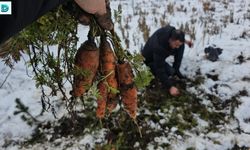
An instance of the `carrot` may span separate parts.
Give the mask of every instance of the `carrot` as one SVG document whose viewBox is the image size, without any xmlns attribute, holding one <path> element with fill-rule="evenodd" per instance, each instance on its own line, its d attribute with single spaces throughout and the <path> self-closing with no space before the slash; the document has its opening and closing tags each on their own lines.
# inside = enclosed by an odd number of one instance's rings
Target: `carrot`
<svg viewBox="0 0 250 150">
<path fill-rule="evenodd" d="M 99 64 L 99 51 L 95 43 L 89 40 L 88 40 L 84 42 L 78 50 L 75 57 L 75 66 L 85 72 L 86 74 L 82 75 L 84 74 L 79 73 L 74 76 L 74 80 L 73 87 L 72 95 L 75 97 L 78 97 L 85 93 L 88 87 L 92 85 L 93 80 L 96 74 Z"/>
<path fill-rule="evenodd" d="M 113 51 L 109 43 L 104 36 L 103 38 L 102 36 L 100 45 L 101 55 L 100 62 L 101 60 L 101 69 L 102 75 L 106 77 L 105 79 L 109 87 L 109 88 L 116 89 L 118 88 L 118 85 L 116 77 L 116 71 L 115 73 L 116 67 L 116 59 Z M 116 108 L 117 104 L 116 100 L 115 99 L 117 95 L 111 91 L 109 91 L 108 95 L 107 104 L 107 108 L 110 113 Z"/>
<path fill-rule="evenodd" d="M 129 115 L 132 119 L 136 119 L 137 105 L 137 90 L 135 86 L 133 86 L 133 87 L 126 90 L 123 90 L 121 93 L 122 101 L 125 107 L 125 109 L 128 113 Z"/>
<path fill-rule="evenodd" d="M 130 65 L 128 62 L 123 62 L 125 63 L 118 64 L 117 70 L 118 72 L 118 78 L 121 95 L 121 98 L 124 105 L 126 111 L 127 111 L 131 118 L 136 119 L 137 105 L 137 90 L 134 83 L 133 78 L 134 78 L 131 66 Z"/>
<path fill-rule="evenodd" d="M 116 107 L 117 105 L 117 103 L 116 99 L 109 99 L 111 98 L 107 99 L 107 109 L 110 114 Z"/>
<path fill-rule="evenodd" d="M 96 113 L 97 118 L 101 119 L 104 118 L 105 114 L 105 113 L 107 98 L 108 91 L 107 90 L 107 86 L 102 80 L 98 85 L 98 89 L 100 93 L 100 97 L 97 100 L 97 106 L 98 104 L 97 108 Z"/>
<path fill-rule="evenodd" d="M 102 74 L 105 76 L 107 76 L 106 80 L 109 86 L 110 87 L 116 89 L 117 89 L 118 85 L 116 78 L 115 70 L 116 66 L 116 59 L 113 51 L 109 43 L 106 39 L 102 37 L 101 44 L 100 42 L 101 58 L 101 66 Z M 112 99 L 116 97 L 116 94 L 111 92 L 110 92 L 108 97 Z"/>
<path fill-rule="evenodd" d="M 134 78 L 131 66 L 130 65 L 128 62 L 124 62 L 119 64 L 118 65 L 117 69 L 118 73 L 118 77 L 119 83 L 122 88 L 127 86 L 135 84 L 134 83 L 133 78 Z"/>
</svg>

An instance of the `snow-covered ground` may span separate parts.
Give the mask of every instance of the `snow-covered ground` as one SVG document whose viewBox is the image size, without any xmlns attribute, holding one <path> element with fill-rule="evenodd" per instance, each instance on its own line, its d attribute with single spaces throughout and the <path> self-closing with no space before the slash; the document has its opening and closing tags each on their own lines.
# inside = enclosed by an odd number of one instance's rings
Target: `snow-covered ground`
<svg viewBox="0 0 250 150">
<path fill-rule="evenodd" d="M 203 150 L 207 149 L 216 150 L 230 149 L 235 145 L 250 147 L 250 115 L 249 111 L 250 105 L 250 41 L 250 0 L 214 0 L 210 1 L 210 8 L 215 10 L 204 12 L 203 4 L 205 1 L 198 0 L 196 1 L 190 0 L 130 0 L 124 1 L 120 0 L 111 0 L 112 9 L 117 9 L 118 5 L 122 4 L 122 27 L 127 26 L 123 35 L 120 29 L 120 25 L 116 22 L 116 29 L 120 36 L 129 40 L 129 45 L 128 49 L 132 51 L 139 51 L 145 42 L 143 36 L 139 23 L 145 18 L 145 22 L 142 26 L 147 27 L 150 35 L 156 30 L 161 27 L 161 23 L 169 23 L 177 28 L 187 24 L 190 30 L 194 29 L 195 37 L 193 49 L 186 47 L 181 70 L 187 77 L 191 78 L 196 75 L 197 70 L 200 70 L 201 75 L 205 77 L 205 81 L 198 89 L 217 96 L 223 101 L 230 99 L 241 91 L 245 91 L 246 95 L 240 96 L 239 100 L 241 103 L 235 110 L 234 115 L 239 122 L 233 121 L 224 127 L 225 132 L 196 135 L 190 132 L 189 138 L 182 140 L 171 141 L 171 148 L 180 150 L 192 147 L 198 150 Z M 16 143 L 30 137 L 34 128 L 28 125 L 17 115 L 13 114 L 16 109 L 15 99 L 18 98 L 27 106 L 29 106 L 30 111 L 34 116 L 38 116 L 42 109 L 40 101 L 41 91 L 35 87 L 35 80 L 32 80 L 32 72 L 31 68 L 27 68 L 25 63 L 29 58 L 24 55 L 22 59 L 14 67 L 6 81 L 0 89 L 0 145 L 3 146 L 15 141 Z M 218 62 L 212 62 L 204 58 L 204 48 L 208 45 L 213 44 L 223 49 L 223 53 L 220 56 Z M 3 83 L 10 70 L 3 62 L 0 62 L 0 85 Z M 43 116 L 36 118 L 41 121 L 48 120 L 55 120 L 50 112 L 46 112 Z M 84 139 L 77 141 L 80 146 L 91 142 L 94 138 L 87 135 Z M 240 134 L 235 132 L 229 132 L 236 129 L 237 123 L 245 133 Z M 58 117 L 62 116 L 67 111 L 57 108 Z M 80 26 L 79 33 L 86 33 L 87 27 Z M 214 80 L 208 77 L 207 74 L 214 75 L 218 75 L 218 80 Z M 211 35 L 204 33 L 207 29 L 211 32 L 218 32 L 218 34 Z M 242 54 L 244 62 L 240 63 L 238 58 Z M 197 88 L 192 88 L 189 90 L 196 93 Z M 7 147 L 10 149 L 18 149 L 18 147 Z M 234 17 L 230 23 L 230 15 Z M 85 39 L 80 38 L 79 44 Z M 190 36 L 186 36 L 188 40 Z M 71 149 L 79 149 L 75 147 Z"/>
</svg>

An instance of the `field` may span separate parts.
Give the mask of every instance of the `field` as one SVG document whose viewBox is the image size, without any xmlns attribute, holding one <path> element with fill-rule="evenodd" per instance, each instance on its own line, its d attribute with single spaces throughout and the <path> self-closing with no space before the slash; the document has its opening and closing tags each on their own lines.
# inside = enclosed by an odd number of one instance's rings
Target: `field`
<svg viewBox="0 0 250 150">
<path fill-rule="evenodd" d="M 186 46 L 180 71 L 189 79 L 180 85 L 183 94 L 179 97 L 171 97 L 165 90 L 161 89 L 157 82 L 139 91 L 139 109 L 136 123 L 129 119 L 126 113 L 121 110 L 122 106 L 118 106 L 112 114 L 100 122 L 95 116 L 96 102 L 94 98 L 90 98 L 82 104 L 77 105 L 78 114 L 75 119 L 69 117 L 61 95 L 51 98 L 51 108 L 47 111 L 42 111 L 41 96 L 41 89 L 37 88 L 33 76 L 32 68 L 27 65 L 29 58 L 27 54 L 23 54 L 20 61 L 11 69 L 2 62 L 0 64 L 0 149 L 124 149 L 162 149 L 185 150 L 246 150 L 250 148 L 250 115 L 249 111 L 250 101 L 250 0 L 213 0 L 209 1 L 177 0 L 111 0 L 112 11 L 121 8 L 121 20 L 115 21 L 115 31 L 121 36 L 123 47 L 132 53 L 140 51 L 150 35 L 159 28 L 168 24 L 180 28 L 186 32 L 186 39 L 192 39 L 194 43 L 193 49 Z M 224 49 L 217 62 L 211 62 L 205 58 L 204 48 L 211 45 Z M 78 32 L 79 39 L 78 46 L 87 38 L 88 27 L 79 25 Z M 66 83 L 65 87 L 67 95 L 71 89 L 70 85 Z M 50 92 L 50 88 L 44 87 L 43 92 Z M 18 113 L 13 113 L 25 108 L 27 107 L 26 111 Z M 172 62 L 174 58 L 169 58 L 165 61 Z"/>
</svg>

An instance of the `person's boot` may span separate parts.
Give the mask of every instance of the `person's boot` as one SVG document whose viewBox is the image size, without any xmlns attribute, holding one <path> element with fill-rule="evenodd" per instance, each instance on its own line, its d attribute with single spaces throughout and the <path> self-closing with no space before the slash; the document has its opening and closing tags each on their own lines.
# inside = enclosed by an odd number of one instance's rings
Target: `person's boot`
<svg viewBox="0 0 250 150">
<path fill-rule="evenodd" d="M 111 10 L 109 0 L 106 0 L 106 11 L 107 11 L 106 13 L 102 15 L 96 14 L 95 15 L 97 22 L 103 29 L 111 31 L 112 29 L 113 31 L 114 25 L 111 18 Z"/>
</svg>

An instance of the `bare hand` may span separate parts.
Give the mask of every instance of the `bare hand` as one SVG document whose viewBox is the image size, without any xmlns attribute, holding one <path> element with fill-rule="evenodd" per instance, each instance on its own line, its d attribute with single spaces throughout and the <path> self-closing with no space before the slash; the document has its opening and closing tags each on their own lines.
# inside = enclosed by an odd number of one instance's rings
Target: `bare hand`
<svg viewBox="0 0 250 150">
<path fill-rule="evenodd" d="M 189 47 L 190 48 L 194 47 L 193 46 L 193 42 L 191 41 L 186 41 L 186 43 Z"/>
<path fill-rule="evenodd" d="M 170 94 L 173 96 L 178 96 L 180 93 L 178 89 L 179 88 L 177 88 L 174 86 L 172 86 L 169 90 Z"/>
</svg>

